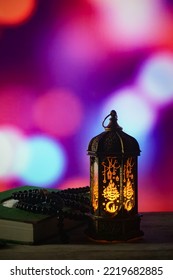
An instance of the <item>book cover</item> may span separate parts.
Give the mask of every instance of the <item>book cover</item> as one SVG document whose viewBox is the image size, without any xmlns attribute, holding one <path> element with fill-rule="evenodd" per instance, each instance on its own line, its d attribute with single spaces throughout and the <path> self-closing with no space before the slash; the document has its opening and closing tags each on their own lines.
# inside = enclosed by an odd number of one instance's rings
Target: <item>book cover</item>
<svg viewBox="0 0 173 280">
<path fill-rule="evenodd" d="M 58 223 L 56 215 L 38 214 L 19 209 L 15 207 L 9 207 L 5 206 L 9 200 L 10 201 L 13 193 L 18 191 L 31 190 L 37 187 L 31 187 L 25 186 L 21 187 L 2 192 L 0 192 L 0 239 L 12 242 L 27 243 L 38 243 L 58 234 L 59 229 L 58 227 Z"/>
</svg>

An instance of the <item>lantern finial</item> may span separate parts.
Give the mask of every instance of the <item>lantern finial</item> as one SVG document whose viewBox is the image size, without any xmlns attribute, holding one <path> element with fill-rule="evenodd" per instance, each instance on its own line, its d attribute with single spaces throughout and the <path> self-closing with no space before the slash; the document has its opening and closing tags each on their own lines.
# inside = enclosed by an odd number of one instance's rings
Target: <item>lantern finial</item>
<svg viewBox="0 0 173 280">
<path fill-rule="evenodd" d="M 106 131 L 117 130 L 122 130 L 122 129 L 117 122 L 118 119 L 117 114 L 115 110 L 112 110 L 109 115 L 107 115 L 102 123 L 103 128 L 104 127 Z M 109 123 L 106 127 L 104 124 L 106 120 L 110 115 Z"/>
</svg>

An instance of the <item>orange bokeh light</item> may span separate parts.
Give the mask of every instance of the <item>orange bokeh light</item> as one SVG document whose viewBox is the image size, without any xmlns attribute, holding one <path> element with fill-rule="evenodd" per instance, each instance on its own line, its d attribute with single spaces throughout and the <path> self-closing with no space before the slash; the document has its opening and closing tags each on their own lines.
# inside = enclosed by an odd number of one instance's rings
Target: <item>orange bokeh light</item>
<svg viewBox="0 0 173 280">
<path fill-rule="evenodd" d="M 22 23 L 28 19 L 33 13 L 35 9 L 36 5 L 36 0 L 4 0 L 0 0 L 0 24 L 5 25 L 14 25 Z"/>
</svg>

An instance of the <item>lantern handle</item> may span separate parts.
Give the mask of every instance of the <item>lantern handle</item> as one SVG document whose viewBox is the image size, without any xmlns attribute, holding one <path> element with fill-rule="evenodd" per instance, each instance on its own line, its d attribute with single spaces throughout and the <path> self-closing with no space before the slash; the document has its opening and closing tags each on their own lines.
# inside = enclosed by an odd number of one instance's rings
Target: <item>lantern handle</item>
<svg viewBox="0 0 173 280">
<path fill-rule="evenodd" d="M 122 128 L 118 125 L 117 120 L 118 120 L 116 111 L 114 110 L 112 110 L 109 115 L 106 116 L 102 123 L 102 125 L 105 129 L 106 130 L 115 130 L 113 129 L 118 130 L 122 130 Z M 110 121 L 108 125 L 106 126 L 105 127 L 105 122 L 108 117 L 110 117 Z"/>
<path fill-rule="evenodd" d="M 105 122 L 108 117 L 111 116 L 111 113 L 105 117 L 102 123 L 102 125 L 105 129 L 106 128 L 108 127 L 104 125 Z"/>
</svg>

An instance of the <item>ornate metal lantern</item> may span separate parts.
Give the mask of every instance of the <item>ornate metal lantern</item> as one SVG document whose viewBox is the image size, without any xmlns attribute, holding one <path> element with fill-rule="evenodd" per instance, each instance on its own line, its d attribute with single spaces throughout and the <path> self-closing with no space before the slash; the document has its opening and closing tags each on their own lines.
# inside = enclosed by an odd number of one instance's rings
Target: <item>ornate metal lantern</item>
<svg viewBox="0 0 173 280">
<path fill-rule="evenodd" d="M 117 124 L 117 114 L 113 109 L 110 114 L 105 118 L 102 124 L 105 129 L 105 131 L 93 138 L 90 142 L 88 148 L 88 155 L 90 155 L 90 181 L 91 203 L 91 214 L 89 218 L 88 235 L 94 239 L 99 240 L 106 240 L 110 241 L 117 240 L 126 240 L 144 235 L 140 229 L 140 216 L 138 213 L 138 200 L 137 177 L 137 158 L 140 154 L 140 150 L 139 145 L 136 139 L 123 132 L 121 127 Z M 108 117 L 110 117 L 109 125 L 105 126 L 105 122 Z"/>
</svg>

